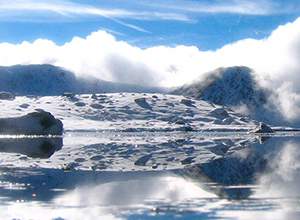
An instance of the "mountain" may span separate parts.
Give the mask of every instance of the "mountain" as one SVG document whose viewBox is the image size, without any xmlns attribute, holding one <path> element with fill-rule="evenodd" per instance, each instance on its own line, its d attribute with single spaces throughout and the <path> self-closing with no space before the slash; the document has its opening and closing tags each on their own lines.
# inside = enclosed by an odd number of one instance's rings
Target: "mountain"
<svg viewBox="0 0 300 220">
<path fill-rule="evenodd" d="M 208 72 L 191 82 L 180 87 L 172 89 L 171 93 L 212 102 L 213 103 L 218 105 L 227 106 L 238 112 L 257 120 L 274 125 L 287 125 L 287 122 L 283 118 L 280 113 L 276 112 L 275 108 L 269 107 L 273 104 L 268 101 L 267 97 L 270 96 L 270 92 L 260 87 L 256 81 L 252 69 L 244 66 L 234 66 L 236 67 L 221 68 Z"/>
<path fill-rule="evenodd" d="M 72 72 L 62 68 L 47 64 L 43 64 L 41 65 L 18 65 L 3 67 L 5 66 L 0 66 L 0 91 L 5 91 L 22 95 L 60 95 L 67 92 L 83 94 L 86 93 L 117 92 L 154 92 L 162 90 L 158 88 L 150 88 L 127 84 L 109 82 L 98 79 L 94 77 L 77 77 Z"/>
<path fill-rule="evenodd" d="M 207 100 L 219 105 L 235 106 L 243 103 L 250 106 L 258 106 L 262 105 L 266 103 L 266 95 L 264 91 L 258 87 L 252 75 L 252 71 L 250 68 L 242 66 L 236 66 L 238 67 L 220 68 L 213 71 L 206 73 L 205 75 L 198 78 L 194 81 L 183 86 L 175 89 L 172 93 L 179 94 L 195 98 L 200 98 L 203 100 Z"/>
</svg>

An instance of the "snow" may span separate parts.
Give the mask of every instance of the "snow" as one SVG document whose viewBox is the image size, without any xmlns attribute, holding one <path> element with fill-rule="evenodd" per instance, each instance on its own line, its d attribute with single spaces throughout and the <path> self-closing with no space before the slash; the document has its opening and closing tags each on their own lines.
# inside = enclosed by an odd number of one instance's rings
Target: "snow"
<svg viewBox="0 0 300 220">
<path fill-rule="evenodd" d="M 62 124 L 65 136 L 55 137 L 42 136 L 42 140 L 28 139 L 24 138 L 14 142 L 3 141 L 3 152 L 10 153 L 19 153 L 27 157 L 22 156 L 16 161 L 15 154 L 7 154 L 6 158 L 2 161 L 2 165 L 13 164 L 18 167 L 32 167 L 37 162 L 32 158 L 52 158 L 48 161 L 39 161 L 39 166 L 49 168 L 61 169 L 66 171 L 79 170 L 92 170 L 97 171 L 101 170 L 114 171 L 181 169 L 187 165 L 202 163 L 217 156 L 226 154 L 235 143 L 230 144 L 225 151 L 223 146 L 219 150 L 214 147 L 215 143 L 209 135 L 220 132 L 245 132 L 253 130 L 259 123 L 235 112 L 223 106 L 214 105 L 206 101 L 189 99 L 183 96 L 155 93 L 105 93 L 81 94 L 65 93 L 59 96 L 17 96 L 12 100 L 0 100 L 1 114 L 0 122 L 10 123 L 10 131 L 1 130 L 2 135 L 7 134 L 15 135 L 19 134 L 28 135 L 62 135 Z M 79 134 L 95 134 L 97 138 L 88 138 L 84 135 L 81 139 Z M 7 147 L 12 142 L 11 147 Z M 175 135 L 174 141 L 172 135 Z"/>
<path fill-rule="evenodd" d="M 244 66 L 234 66 L 236 67 L 221 68 L 211 71 L 199 77 L 191 82 L 177 88 L 173 88 L 171 92 L 174 94 L 187 96 L 196 99 L 205 100 L 220 105 L 229 107 L 236 112 L 243 114 L 253 119 L 277 126 L 288 126 L 299 127 L 299 120 L 296 119 L 292 121 L 281 112 L 279 106 L 275 101 L 278 94 L 271 93 L 271 90 L 262 86 L 255 76 L 254 70 Z"/>
<path fill-rule="evenodd" d="M 214 144 L 209 134 L 206 138 L 206 132 L 213 134 L 217 132 L 244 132 L 252 130 L 257 126 L 258 122 L 245 117 L 245 120 L 239 120 L 242 116 L 225 107 L 213 105 L 206 101 L 187 99 L 182 96 L 164 94 L 142 93 L 116 93 L 94 94 L 74 94 L 68 93 L 60 96 L 16 96 L 14 100 L 0 100 L 0 105 L 2 109 L 2 121 L 14 123 L 16 128 L 9 132 L 2 131 L 2 134 L 18 134 L 61 135 L 62 123 L 64 130 L 64 145 L 62 149 L 62 137 L 54 139 L 46 138 L 42 141 L 24 140 L 24 146 L 31 145 L 31 149 L 27 147 L 20 147 L 21 142 L 16 142 L 15 147 L 4 147 L 2 152 L 14 152 L 33 157 L 48 158 L 57 150 L 48 163 L 39 162 L 40 166 L 60 168 L 64 170 L 108 170 L 113 171 L 124 170 L 157 170 L 182 168 L 187 165 L 205 161 L 223 153 L 213 148 Z M 14 156 L 7 156 L 2 165 L 13 163 L 22 167 L 32 166 L 35 161 L 27 160 L 15 160 Z M 40 119 L 40 115 L 49 117 L 51 128 L 44 129 Z M 95 134 L 98 138 L 89 140 L 84 135 L 82 139 L 75 135 L 86 134 Z M 171 141 L 168 139 L 173 135 L 183 135 L 183 139 L 179 138 Z M 77 139 L 77 143 L 70 144 L 73 138 Z M 189 138 L 188 143 L 184 142 L 187 134 Z M 199 140 L 197 135 L 205 134 Z M 45 153 L 38 153 L 44 149 Z"/>
<path fill-rule="evenodd" d="M 137 85 L 119 84 L 105 81 L 91 77 L 82 78 L 76 77 L 74 73 L 62 68 L 46 64 L 41 65 L 19 65 L 4 67 L 0 67 L 0 87 L 2 91 L 0 94 L 0 99 L 14 99 L 15 95 L 52 96 L 58 96 L 63 94 L 67 97 L 76 94 L 115 93 L 124 92 L 140 93 L 142 92 L 163 94 L 168 92 L 179 95 L 188 96 L 181 99 L 182 104 L 192 105 L 190 98 L 204 100 L 221 106 L 225 106 L 229 107 L 236 112 L 262 122 L 273 125 L 280 126 L 288 126 L 299 127 L 299 122 L 296 120 L 291 121 L 290 118 L 285 117 L 283 112 L 279 112 L 279 107 L 273 99 L 275 95 L 269 90 L 261 86 L 255 77 L 254 71 L 248 67 L 240 66 L 224 68 L 220 68 L 202 75 L 201 77 L 187 84 L 175 89 L 142 87 Z M 142 101 L 143 97 L 137 97 L 136 103 L 148 108 L 152 105 L 146 100 Z M 103 107 L 98 103 L 92 104 L 92 107 L 98 109 Z M 75 104 L 81 107 L 86 104 L 78 100 Z M 27 108 L 26 103 L 21 103 L 20 108 Z M 217 119 L 215 123 L 221 123 Z M 172 106 L 172 101 L 168 105 Z M 225 121 L 233 121 L 226 119 Z"/>
<path fill-rule="evenodd" d="M 239 119 L 244 116 L 235 113 L 228 108 L 210 104 L 211 103 L 201 100 L 188 100 L 182 96 L 163 94 L 141 93 L 107 93 L 105 94 L 85 94 L 81 95 L 69 94 L 65 94 L 61 96 L 18 96 L 13 100 L 0 100 L 0 105 L 2 109 L 1 114 L 2 118 L 13 117 L 19 117 L 39 109 L 49 112 L 62 121 L 65 131 L 150 131 L 211 131 L 215 130 L 224 131 L 247 131 L 253 129 L 259 123 L 248 118 L 244 120 Z"/>
<path fill-rule="evenodd" d="M 97 210 L 105 208 L 105 214 L 113 218 L 124 215 L 122 209 L 132 210 L 136 207 L 150 207 L 157 214 L 164 211 L 170 213 L 170 207 L 176 210 L 187 204 L 199 205 L 197 198 L 213 198 L 246 199 L 256 194 L 254 183 L 262 183 L 284 188 L 284 181 L 273 184 L 278 175 L 293 182 L 298 182 L 298 160 L 292 157 L 299 156 L 296 150 L 299 144 L 299 133 L 280 133 L 276 127 L 271 127 L 234 111 L 223 103 L 218 104 L 198 97 L 148 92 L 137 92 L 137 86 L 132 93 L 119 85 L 110 89 L 115 91 L 111 93 L 107 90 L 103 93 L 77 79 L 73 75 L 59 68 L 48 65 L 29 66 L 21 81 L 16 78 L 12 79 L 9 92 L 0 93 L 1 124 L 0 133 L 0 160 L 1 164 L 0 187 L 1 196 L 8 198 L 9 203 L 4 207 L 15 207 L 17 201 L 42 201 L 40 206 L 35 204 L 36 210 L 45 210 L 50 207 L 49 202 L 54 206 L 53 210 L 61 210 L 48 219 L 55 219 L 59 216 L 65 216 L 65 207 L 74 209 L 84 217 L 84 208 L 93 214 L 92 209 Z M 21 73 L 22 66 L 3 68 L 7 72 L 2 77 L 11 72 L 14 77 Z M 207 205 L 199 209 L 196 213 L 206 213 L 211 203 L 206 201 Z M 65 77 L 70 77 L 70 84 L 60 90 L 54 89 L 69 83 Z M 228 79 L 234 88 L 234 82 L 229 75 L 223 79 Z M 42 71 L 42 81 L 38 80 L 38 71 Z M 234 94 L 227 98 L 232 101 L 238 95 Z M 38 92 L 39 83 L 46 85 Z M 30 88 L 31 83 L 38 83 L 37 87 Z M 188 213 L 196 211 L 185 207 Z M 28 80 L 29 84 L 22 84 L 24 79 Z M 216 90 L 216 95 L 225 95 Z M 29 202 L 25 208 L 34 205 Z M 275 133 L 265 133 L 275 129 Z M 293 158 L 290 163 L 284 161 Z M 257 135 L 256 130 L 263 132 Z M 245 88 L 239 84 L 237 88 Z M 73 90 L 77 85 L 79 90 Z M 226 102 L 226 96 L 221 99 Z M 124 89 L 128 92 L 119 92 Z M 272 162 L 274 158 L 278 161 Z"/>
<path fill-rule="evenodd" d="M 252 70 L 250 68 L 242 66 L 241 67 L 219 68 L 213 71 L 207 73 L 191 82 L 176 89 L 173 93 L 179 94 L 183 94 L 187 96 L 198 98 L 212 102 L 220 105 L 235 106 L 241 103 L 245 103 L 249 106 L 257 106 L 265 104 L 266 100 L 266 92 L 259 87 L 252 74 Z"/>
</svg>

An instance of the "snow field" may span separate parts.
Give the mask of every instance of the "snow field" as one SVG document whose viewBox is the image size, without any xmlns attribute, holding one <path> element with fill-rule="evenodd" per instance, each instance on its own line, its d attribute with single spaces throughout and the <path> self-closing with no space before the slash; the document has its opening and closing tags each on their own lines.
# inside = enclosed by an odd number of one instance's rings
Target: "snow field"
<svg viewBox="0 0 300 220">
<path fill-rule="evenodd" d="M 241 114 L 236 114 L 227 108 L 211 104 L 208 102 L 200 100 L 191 100 L 182 96 L 172 95 L 142 93 L 108 93 L 106 94 L 94 94 L 80 95 L 66 94 L 62 96 L 46 96 L 42 97 L 36 96 L 18 96 L 13 100 L 0 100 L 1 113 L 1 117 L 15 117 L 23 115 L 38 109 L 42 109 L 51 113 L 57 118 L 62 120 L 65 131 L 206 131 L 210 130 L 231 131 L 236 131 L 241 130 L 246 131 L 252 129 L 259 123 L 253 120 L 245 119 Z"/>
</svg>

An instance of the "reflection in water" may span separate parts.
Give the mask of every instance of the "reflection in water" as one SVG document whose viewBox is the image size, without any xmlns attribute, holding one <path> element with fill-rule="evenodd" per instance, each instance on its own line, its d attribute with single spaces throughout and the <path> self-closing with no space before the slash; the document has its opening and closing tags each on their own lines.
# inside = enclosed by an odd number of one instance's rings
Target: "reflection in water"
<svg viewBox="0 0 300 220">
<path fill-rule="evenodd" d="M 300 141 L 298 138 L 296 139 L 285 142 L 284 147 L 277 147 L 277 151 L 270 155 L 269 159 L 268 168 L 265 172 L 260 175 L 259 179 L 260 189 L 258 189 L 255 196 L 258 198 L 262 197 L 281 198 L 300 198 L 300 188 L 299 184 L 300 180 L 300 153 L 299 149 L 300 145 Z"/>
<path fill-rule="evenodd" d="M 57 151 L 61 149 L 63 144 L 62 138 L 45 138 L 26 137 L 22 138 L 1 138 L 0 141 L 0 152 L 15 153 L 19 153 L 34 158 L 48 158 L 56 151 Z"/>
<path fill-rule="evenodd" d="M 300 197 L 300 188 L 297 183 L 300 179 L 299 170 L 300 172 L 300 158 L 299 147 L 300 137 L 273 137 L 264 142 L 248 144 L 241 148 L 237 149 L 233 152 L 222 157 L 215 158 L 209 162 L 201 163 L 186 167 L 175 172 L 184 177 L 184 178 L 204 183 L 206 182 L 207 189 L 213 192 L 221 198 L 238 199 L 245 199 L 254 196 L 263 195 L 266 197 L 272 197 L 271 192 L 276 194 L 276 197 Z"/>
<path fill-rule="evenodd" d="M 300 208 L 300 175 L 299 171 L 300 167 L 299 136 L 261 138 L 242 136 L 214 136 L 188 135 L 163 137 L 157 136 L 117 136 L 104 137 L 77 137 L 66 138 L 65 146 L 46 161 L 34 159 L 20 163 L 23 167 L 2 163 L 0 180 L 1 178 L 0 190 L 1 198 L 0 219 L 39 219 L 44 216 L 45 212 L 49 213 L 48 219 L 95 219 L 101 216 L 106 219 L 167 219 L 175 217 L 189 219 L 299 219 Z M 2 152 L 16 152 L 30 156 L 37 153 L 29 153 L 20 147 L 15 150 L 3 147 Z M 62 164 L 73 164 L 73 169 L 64 169 Z M 92 169 L 96 165 L 104 167 L 100 169 Z M 26 146 L 20 141 L 16 146 Z M 140 171 L 129 171 L 134 168 Z M 26 145 L 31 145 L 29 140 Z"/>
<path fill-rule="evenodd" d="M 56 210 L 55 215 L 49 215 L 49 219 L 60 217 L 68 219 L 84 219 L 82 215 L 87 211 L 93 220 L 100 215 L 115 213 L 119 215 L 122 210 L 127 210 L 134 209 L 142 211 L 147 211 L 146 215 L 158 213 L 158 211 L 162 213 L 171 211 L 183 201 L 187 201 L 195 199 L 216 199 L 216 196 L 203 190 L 199 187 L 192 183 L 175 176 L 172 172 L 165 171 L 157 172 L 153 171 L 143 172 L 108 172 L 78 171 L 66 172 L 62 170 L 52 169 L 16 169 L 2 168 L 2 171 L 0 192 L 2 196 L 2 206 L 7 206 L 12 204 L 17 205 L 18 209 L 14 210 L 10 207 L 10 214 L 17 214 L 22 207 L 22 219 L 32 218 L 37 219 L 43 216 L 42 212 L 32 213 L 30 208 L 28 213 L 28 206 L 45 210 L 50 209 Z M 69 216 L 75 208 L 79 216 Z M 61 209 L 65 209 L 69 212 L 57 212 Z M 24 207 L 20 204 L 20 200 Z"/>
</svg>

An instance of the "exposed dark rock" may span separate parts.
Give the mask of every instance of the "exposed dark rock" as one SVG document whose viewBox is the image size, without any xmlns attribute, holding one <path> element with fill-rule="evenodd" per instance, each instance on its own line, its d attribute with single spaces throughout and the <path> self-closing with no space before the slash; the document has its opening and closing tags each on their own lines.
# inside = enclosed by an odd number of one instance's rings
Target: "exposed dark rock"
<svg viewBox="0 0 300 220">
<path fill-rule="evenodd" d="M 37 112 L 33 112 L 26 115 L 20 117 L 10 118 L 0 118 L 0 134 L 5 134 L 16 135 L 20 134 L 29 135 L 62 135 L 63 130 L 63 126 L 62 122 L 58 119 L 54 118 L 54 117 L 51 113 L 41 110 L 37 110 Z"/>
<path fill-rule="evenodd" d="M 188 99 L 182 99 L 180 102 L 183 104 L 187 105 L 191 105 L 192 104 L 192 100 Z"/>
<path fill-rule="evenodd" d="M 148 155 L 145 155 L 141 157 L 136 161 L 135 161 L 134 165 L 139 166 L 145 166 L 148 161 L 152 156 L 152 154 Z"/>
<path fill-rule="evenodd" d="M 135 101 L 134 102 L 140 106 L 140 107 L 150 110 L 152 110 L 152 108 L 148 103 L 146 100 L 146 98 L 137 98 L 133 100 Z"/>
<path fill-rule="evenodd" d="M 14 100 L 15 98 L 15 96 L 9 92 L 1 91 L 0 94 L 0 100 Z"/>
</svg>

